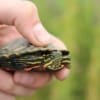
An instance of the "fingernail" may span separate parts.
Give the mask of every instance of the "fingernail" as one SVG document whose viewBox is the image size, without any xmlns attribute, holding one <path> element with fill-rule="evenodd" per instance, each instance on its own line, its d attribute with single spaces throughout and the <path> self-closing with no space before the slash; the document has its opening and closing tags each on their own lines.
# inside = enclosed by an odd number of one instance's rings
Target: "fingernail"
<svg viewBox="0 0 100 100">
<path fill-rule="evenodd" d="M 28 86 L 32 85 L 34 82 L 34 78 L 28 74 L 24 74 L 18 73 L 17 74 L 15 77 L 15 81 L 20 84 L 22 84 Z"/>
<path fill-rule="evenodd" d="M 44 43 L 44 44 L 49 42 L 50 40 L 50 35 L 42 25 L 41 23 L 37 24 L 36 24 L 33 29 L 33 32 L 36 39 L 40 42 Z"/>
</svg>

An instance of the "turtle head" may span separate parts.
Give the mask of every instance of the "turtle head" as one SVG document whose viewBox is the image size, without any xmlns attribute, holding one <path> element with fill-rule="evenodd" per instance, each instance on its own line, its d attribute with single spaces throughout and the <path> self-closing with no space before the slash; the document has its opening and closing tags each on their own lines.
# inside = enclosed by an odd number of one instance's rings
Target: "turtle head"
<svg viewBox="0 0 100 100">
<path fill-rule="evenodd" d="M 53 53 L 49 53 L 51 54 L 47 56 L 45 60 L 46 60 L 45 63 L 45 68 L 49 70 L 53 70 L 53 71 L 61 69 L 66 66 L 64 65 L 67 65 L 67 68 L 69 63 L 70 65 L 70 59 L 69 52 L 67 51 L 61 50 L 63 51 L 58 50 L 60 51 L 55 50 L 53 51 L 51 52 Z"/>
<path fill-rule="evenodd" d="M 48 56 L 47 58 L 46 56 L 46 61 L 44 67 L 45 65 L 46 69 L 51 70 L 56 70 L 61 69 L 61 65 L 62 55 L 60 51 L 51 51 L 53 52 L 49 55 Z"/>
</svg>

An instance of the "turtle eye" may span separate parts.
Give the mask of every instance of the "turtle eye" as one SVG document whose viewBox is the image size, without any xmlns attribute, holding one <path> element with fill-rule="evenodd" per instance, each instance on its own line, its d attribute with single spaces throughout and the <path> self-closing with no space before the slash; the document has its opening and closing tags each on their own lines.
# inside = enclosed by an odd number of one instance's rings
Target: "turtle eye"
<svg viewBox="0 0 100 100">
<path fill-rule="evenodd" d="M 69 55 L 69 51 L 62 50 L 62 52 L 61 50 L 62 56 Z"/>
<path fill-rule="evenodd" d="M 44 53 L 46 55 L 50 54 L 52 52 L 49 50 L 45 50 Z"/>
</svg>

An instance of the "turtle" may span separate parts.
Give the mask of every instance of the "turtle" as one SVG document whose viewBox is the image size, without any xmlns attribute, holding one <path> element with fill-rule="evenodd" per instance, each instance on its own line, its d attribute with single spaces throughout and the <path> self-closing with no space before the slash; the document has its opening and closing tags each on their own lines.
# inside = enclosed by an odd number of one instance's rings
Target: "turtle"
<svg viewBox="0 0 100 100">
<path fill-rule="evenodd" d="M 49 45 L 43 47 L 39 47 L 35 46 L 29 42 L 25 39 L 24 38 L 20 38 L 18 39 L 17 39 L 7 44 L 0 48 L 0 68 L 3 69 L 11 71 L 57 71 L 65 67 L 66 65 L 69 69 L 70 68 L 69 65 L 71 61 L 70 58 L 70 52 L 67 50 L 58 50 L 53 44 L 49 44 Z"/>
</svg>

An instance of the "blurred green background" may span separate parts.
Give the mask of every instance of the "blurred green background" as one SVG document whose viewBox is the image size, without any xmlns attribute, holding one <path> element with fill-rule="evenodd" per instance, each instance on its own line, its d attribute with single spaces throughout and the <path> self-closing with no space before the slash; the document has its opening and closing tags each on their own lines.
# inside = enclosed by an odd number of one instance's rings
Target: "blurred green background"
<svg viewBox="0 0 100 100">
<path fill-rule="evenodd" d="M 33 2 L 37 5 L 39 12 L 40 17 L 42 22 L 48 31 L 61 39 L 69 49 L 71 53 L 72 63 L 71 73 L 67 80 L 66 80 L 62 82 L 56 80 L 52 82 L 47 86 L 37 91 L 33 96 L 29 97 L 21 98 L 19 96 L 18 100 L 100 100 L 100 82 L 99 78 L 100 78 L 100 51 L 100 18 L 100 1 L 98 0 L 33 0 Z"/>
</svg>

